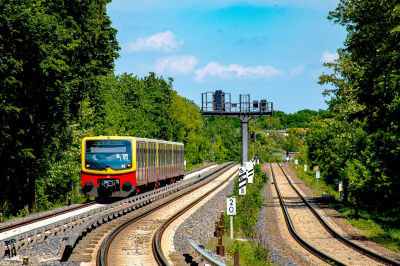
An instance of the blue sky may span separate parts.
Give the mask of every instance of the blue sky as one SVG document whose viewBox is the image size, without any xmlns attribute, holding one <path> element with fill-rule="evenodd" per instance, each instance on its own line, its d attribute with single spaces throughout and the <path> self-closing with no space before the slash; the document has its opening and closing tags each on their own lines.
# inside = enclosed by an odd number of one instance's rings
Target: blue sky
<svg viewBox="0 0 400 266">
<path fill-rule="evenodd" d="M 251 0 L 247 1 L 231 0 L 205 0 L 201 1 L 183 0 L 113 0 L 107 7 L 107 12 L 113 22 L 112 26 L 118 30 L 117 38 L 121 47 L 120 56 L 116 61 L 115 74 L 121 74 L 125 72 L 144 77 L 152 70 L 158 76 L 174 78 L 173 88 L 182 96 L 201 104 L 201 92 L 220 90 L 231 94 L 233 102 L 238 102 L 240 94 L 250 94 L 251 100 L 266 99 L 274 104 L 274 109 L 290 113 L 305 109 L 317 110 L 327 108 L 322 92 L 328 85 L 318 85 L 318 76 L 330 71 L 321 64 L 337 59 L 337 49 L 343 46 L 346 35 L 345 28 L 335 25 L 327 19 L 329 11 L 333 11 L 340 0 Z"/>
</svg>

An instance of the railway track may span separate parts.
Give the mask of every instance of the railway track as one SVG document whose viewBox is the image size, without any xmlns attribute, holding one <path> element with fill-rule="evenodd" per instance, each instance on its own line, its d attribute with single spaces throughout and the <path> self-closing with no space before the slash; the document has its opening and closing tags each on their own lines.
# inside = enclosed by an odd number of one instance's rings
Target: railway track
<svg viewBox="0 0 400 266">
<path fill-rule="evenodd" d="M 301 194 L 295 187 L 286 174 L 283 168 L 278 164 L 270 164 L 274 185 L 279 198 L 289 232 L 298 243 L 310 252 L 327 263 L 334 265 L 400 265 L 400 263 L 375 253 L 356 244 L 339 234 L 333 229 Z"/>
<path fill-rule="evenodd" d="M 0 234 L 8 231 L 22 227 L 28 225 L 38 222 L 46 220 L 61 215 L 69 213 L 88 207 L 95 205 L 97 203 L 94 201 L 89 201 L 91 202 L 84 203 L 74 207 L 64 210 L 55 212 L 50 214 L 46 214 L 39 217 L 29 219 L 29 218 L 20 222 L 6 226 L 0 228 Z M 215 164 L 214 163 L 204 166 L 200 167 L 188 172 L 185 172 L 185 176 L 187 175 L 211 166 Z"/>
<path fill-rule="evenodd" d="M 93 201 L 88 203 L 87 203 L 64 210 L 42 215 L 34 218 L 26 217 L 22 221 L 12 224 L 0 228 L 0 258 L 8 254 L 11 257 L 17 255 L 18 251 L 35 246 L 34 245 L 42 243 L 45 239 L 57 236 L 65 230 L 73 230 L 86 221 L 91 219 L 92 216 L 99 214 L 103 211 L 111 210 L 120 205 L 120 202 L 111 202 L 111 204 L 97 204 Z M 185 173 L 185 176 L 195 175 L 199 171 L 203 171 L 211 166 L 211 164 L 193 170 Z M 62 245 L 62 250 L 64 246 L 64 241 Z M 138 197 L 141 198 L 140 194 Z"/>
<path fill-rule="evenodd" d="M 130 265 L 170 265 L 171 261 L 162 246 L 169 242 L 162 237 L 168 226 L 181 216 L 184 213 L 227 182 L 231 177 L 237 173 L 237 167 L 233 165 L 214 174 L 205 181 L 185 189 L 160 201 L 156 206 L 148 206 L 148 209 L 143 208 L 140 214 L 136 213 L 136 217 L 130 217 L 100 240 L 102 241 L 101 247 L 97 252 L 97 259 L 96 265 L 125 265 L 128 261 Z"/>
<path fill-rule="evenodd" d="M 68 209 L 61 211 L 56 212 L 38 217 L 22 221 L 18 223 L 3 227 L 0 228 L 0 233 L 15 229 L 38 222 L 55 217 L 60 215 L 65 214 L 91 206 L 96 204 L 95 200 L 90 202 L 81 204 L 78 206 L 72 207 Z"/>
</svg>

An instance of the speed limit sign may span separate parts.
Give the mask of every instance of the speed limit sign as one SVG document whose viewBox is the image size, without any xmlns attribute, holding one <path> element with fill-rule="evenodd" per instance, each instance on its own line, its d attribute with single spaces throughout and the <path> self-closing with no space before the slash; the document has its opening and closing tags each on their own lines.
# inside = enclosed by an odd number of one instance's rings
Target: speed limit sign
<svg viewBox="0 0 400 266">
<path fill-rule="evenodd" d="M 227 198 L 227 215 L 236 215 L 236 198 L 230 197 L 232 198 Z"/>
</svg>

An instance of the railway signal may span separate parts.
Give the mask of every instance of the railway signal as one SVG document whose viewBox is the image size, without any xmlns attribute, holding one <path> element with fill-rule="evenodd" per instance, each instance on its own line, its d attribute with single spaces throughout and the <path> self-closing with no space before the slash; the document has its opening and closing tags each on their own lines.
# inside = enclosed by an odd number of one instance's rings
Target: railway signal
<svg viewBox="0 0 400 266">
<path fill-rule="evenodd" d="M 255 132 L 250 132 L 250 138 L 253 143 L 255 140 Z"/>
<path fill-rule="evenodd" d="M 239 103 L 231 103 L 231 94 L 222 92 L 221 90 L 216 90 L 218 91 L 202 93 L 202 115 L 207 116 L 214 116 L 237 117 L 241 119 L 242 131 L 242 164 L 248 160 L 248 140 L 249 136 L 248 127 L 248 120 L 255 116 L 273 116 L 273 102 L 267 102 L 265 98 L 259 101 L 255 100 L 251 104 L 250 99 L 250 94 L 240 94 L 239 99 Z M 255 140 L 255 133 L 254 138 Z"/>
</svg>

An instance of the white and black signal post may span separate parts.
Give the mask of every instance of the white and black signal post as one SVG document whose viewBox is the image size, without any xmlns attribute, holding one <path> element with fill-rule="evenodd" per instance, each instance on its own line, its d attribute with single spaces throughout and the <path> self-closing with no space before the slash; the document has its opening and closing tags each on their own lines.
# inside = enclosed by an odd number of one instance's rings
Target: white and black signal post
<svg viewBox="0 0 400 266">
<path fill-rule="evenodd" d="M 247 172 L 246 167 L 239 167 L 239 195 L 245 195 L 246 193 L 246 184 Z"/>
<path fill-rule="evenodd" d="M 253 172 L 254 163 L 253 165 L 254 160 L 253 158 L 251 163 L 246 165 L 247 167 L 247 181 L 250 185 L 251 184 L 253 183 L 254 171 Z"/>
<path fill-rule="evenodd" d="M 230 215 L 230 238 L 233 239 L 233 216 L 236 215 L 236 198 L 234 197 L 230 197 L 232 198 L 227 198 L 227 215 Z"/>
</svg>

